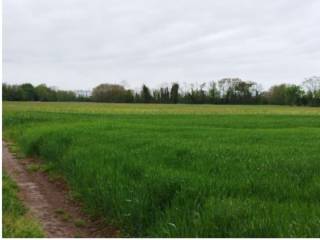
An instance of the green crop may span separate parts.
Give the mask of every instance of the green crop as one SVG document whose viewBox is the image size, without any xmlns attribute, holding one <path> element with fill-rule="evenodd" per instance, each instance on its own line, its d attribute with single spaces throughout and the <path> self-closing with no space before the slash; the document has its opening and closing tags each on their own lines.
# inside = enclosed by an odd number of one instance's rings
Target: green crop
<svg viewBox="0 0 320 240">
<path fill-rule="evenodd" d="M 4 103 L 3 123 L 5 136 L 15 141 L 25 154 L 38 156 L 52 165 L 62 173 L 72 189 L 83 202 L 90 213 L 110 219 L 125 232 L 132 236 L 171 237 L 320 237 L 320 108 L 265 106 L 162 105 L 71 103 Z"/>
</svg>

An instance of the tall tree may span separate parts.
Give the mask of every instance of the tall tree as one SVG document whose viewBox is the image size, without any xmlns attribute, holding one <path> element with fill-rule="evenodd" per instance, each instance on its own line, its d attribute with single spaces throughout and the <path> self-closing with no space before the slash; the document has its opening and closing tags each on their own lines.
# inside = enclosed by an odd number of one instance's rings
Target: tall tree
<svg viewBox="0 0 320 240">
<path fill-rule="evenodd" d="M 209 93 L 209 99 L 210 103 L 217 103 L 219 98 L 219 91 L 218 91 L 216 82 L 212 81 L 213 82 L 210 82 L 209 90 L 208 95 Z"/>
<path fill-rule="evenodd" d="M 179 84 L 177 83 L 173 83 L 172 88 L 171 86 L 170 96 L 171 102 L 175 104 L 178 103 L 179 95 Z"/>
<path fill-rule="evenodd" d="M 152 102 L 152 96 L 150 92 L 150 89 L 144 84 L 143 84 L 141 92 L 141 98 L 144 103 L 148 103 Z"/>
<path fill-rule="evenodd" d="M 170 93 L 168 87 L 161 87 L 160 90 L 160 102 L 163 103 L 169 103 L 170 101 Z"/>
</svg>

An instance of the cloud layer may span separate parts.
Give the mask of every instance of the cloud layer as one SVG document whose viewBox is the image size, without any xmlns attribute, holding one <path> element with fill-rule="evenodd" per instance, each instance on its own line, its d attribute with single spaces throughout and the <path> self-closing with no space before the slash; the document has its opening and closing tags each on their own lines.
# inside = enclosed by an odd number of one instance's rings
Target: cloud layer
<svg viewBox="0 0 320 240">
<path fill-rule="evenodd" d="M 320 73 L 320 0 L 280 0 L 262 1 L 250 0 L 131 0 L 57 0 L 53 1 L 33 0 L 3 0 L 3 78 L 5 82 L 12 83 L 31 82 L 35 84 L 43 83 L 65 89 L 89 89 L 100 83 L 124 83 L 133 89 L 144 83 L 154 87 L 175 81 L 182 83 L 200 83 L 206 81 L 217 80 L 224 77 L 238 77 L 259 82 L 265 87 L 282 82 L 299 83 L 306 77 Z"/>
</svg>

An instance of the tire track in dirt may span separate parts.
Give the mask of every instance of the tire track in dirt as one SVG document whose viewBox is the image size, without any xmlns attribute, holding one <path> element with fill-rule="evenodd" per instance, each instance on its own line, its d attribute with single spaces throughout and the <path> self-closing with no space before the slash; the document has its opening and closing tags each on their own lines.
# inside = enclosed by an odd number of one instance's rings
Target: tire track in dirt
<svg viewBox="0 0 320 240">
<path fill-rule="evenodd" d="M 68 191 L 66 185 L 62 183 L 54 183 L 48 179 L 48 176 L 44 173 L 38 171 L 32 173 L 26 169 L 26 166 L 37 161 L 33 159 L 17 159 L 14 155 L 10 153 L 7 144 L 3 141 L 2 147 L 3 167 L 9 176 L 15 181 L 19 188 L 19 197 L 30 211 L 30 214 L 34 216 L 42 225 L 47 237 L 53 237 L 57 238 L 62 237 L 66 238 L 75 237 L 115 237 L 119 236 L 119 232 L 113 227 L 100 220 L 92 220 L 82 212 L 80 204 L 73 201 L 68 196 Z M 84 224 L 81 226 L 76 226 L 75 221 L 80 219 Z M 68 218 L 64 218 L 57 212 L 62 211 Z"/>
</svg>

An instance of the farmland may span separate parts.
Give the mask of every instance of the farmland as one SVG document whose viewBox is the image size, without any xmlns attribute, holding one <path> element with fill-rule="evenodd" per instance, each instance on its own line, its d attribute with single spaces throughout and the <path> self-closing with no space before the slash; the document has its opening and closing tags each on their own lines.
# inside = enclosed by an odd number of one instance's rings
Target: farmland
<svg viewBox="0 0 320 240">
<path fill-rule="evenodd" d="M 38 157 L 50 164 L 64 176 L 73 192 L 84 202 L 87 211 L 95 215 L 109 219 L 124 232 L 131 236 L 174 237 L 320 237 L 320 108 L 270 106 L 178 105 L 132 104 L 58 103 L 4 102 L 3 107 L 4 136 L 16 143 L 25 154 Z"/>
</svg>

